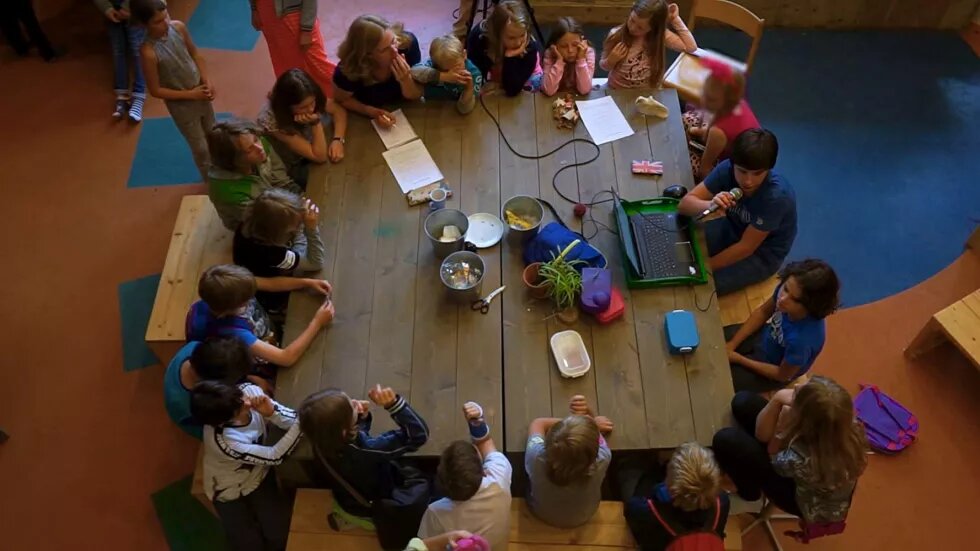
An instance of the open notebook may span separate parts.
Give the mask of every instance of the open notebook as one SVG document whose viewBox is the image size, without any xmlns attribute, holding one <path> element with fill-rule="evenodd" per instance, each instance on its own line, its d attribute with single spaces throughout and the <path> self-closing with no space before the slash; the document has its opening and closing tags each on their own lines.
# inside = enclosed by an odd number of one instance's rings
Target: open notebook
<svg viewBox="0 0 980 551">
<path fill-rule="evenodd" d="M 372 124 L 383 142 L 387 150 L 382 154 L 392 173 L 411 206 L 428 201 L 428 195 L 431 190 L 439 187 L 444 178 L 421 139 L 417 135 L 401 109 L 392 112 L 396 123 L 390 128 L 383 128 L 372 120 Z"/>
</svg>

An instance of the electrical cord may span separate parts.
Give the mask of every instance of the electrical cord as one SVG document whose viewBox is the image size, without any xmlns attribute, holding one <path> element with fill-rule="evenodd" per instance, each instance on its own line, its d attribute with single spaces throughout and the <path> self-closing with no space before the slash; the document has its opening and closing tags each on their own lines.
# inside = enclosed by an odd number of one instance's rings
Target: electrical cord
<svg viewBox="0 0 980 551">
<path fill-rule="evenodd" d="M 691 290 L 695 307 L 701 312 L 707 312 L 710 308 L 713 300 L 717 295 L 717 290 L 713 290 L 709 297 L 708 302 L 706 306 L 702 308 L 698 302 L 697 294 L 694 289 L 694 287 L 691 287 Z"/>
</svg>

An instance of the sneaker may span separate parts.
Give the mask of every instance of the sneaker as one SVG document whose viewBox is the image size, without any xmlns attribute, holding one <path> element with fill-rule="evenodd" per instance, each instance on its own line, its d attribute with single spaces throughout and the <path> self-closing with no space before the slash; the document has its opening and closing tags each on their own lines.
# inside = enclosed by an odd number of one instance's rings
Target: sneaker
<svg viewBox="0 0 980 551">
<path fill-rule="evenodd" d="M 141 122 L 143 115 L 143 110 L 145 101 L 145 97 L 134 96 L 130 107 L 128 113 L 129 118 L 132 122 L 137 123 Z"/>
<path fill-rule="evenodd" d="M 129 109 L 129 105 L 127 100 L 121 98 L 116 100 L 115 105 L 115 109 L 112 115 L 114 119 L 121 119 L 126 114 Z"/>
<path fill-rule="evenodd" d="M 749 513 L 757 514 L 761 512 L 763 508 L 763 500 L 761 497 L 757 500 L 753 501 L 749 501 L 742 498 L 736 493 L 730 493 L 729 496 L 730 503 L 729 514 L 734 515 Z"/>
</svg>

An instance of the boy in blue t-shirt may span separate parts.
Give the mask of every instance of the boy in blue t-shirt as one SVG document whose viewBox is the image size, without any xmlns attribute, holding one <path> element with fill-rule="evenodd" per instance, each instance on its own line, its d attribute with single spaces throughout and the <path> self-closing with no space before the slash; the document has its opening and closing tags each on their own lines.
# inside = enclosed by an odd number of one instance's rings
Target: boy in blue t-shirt
<svg viewBox="0 0 980 551">
<path fill-rule="evenodd" d="M 763 280 L 776 273 L 791 248 L 797 232 L 796 193 L 785 179 L 772 171 L 777 159 L 778 143 L 774 134 L 766 129 L 751 129 L 743 132 L 735 139 L 731 158 L 718 164 L 703 182 L 697 186 L 681 200 L 678 209 L 684 215 L 695 216 L 716 205 L 725 212 L 725 216 L 707 223 L 705 229 L 710 267 L 713 272 L 718 295 L 722 296 Z M 735 201 L 729 191 L 739 187 L 744 195 L 741 201 Z"/>
<path fill-rule="evenodd" d="M 460 114 L 468 114 L 474 109 L 477 97 L 480 93 L 483 81 L 482 75 L 474 63 L 467 58 L 466 51 L 459 39 L 452 35 L 434 38 L 430 46 L 430 58 L 412 67 L 411 73 L 414 80 L 425 85 L 423 95 L 426 100 L 455 100 L 457 109 Z"/>
<path fill-rule="evenodd" d="M 193 386 L 198 382 L 206 380 L 216 380 L 231 383 L 237 383 L 243 379 L 251 368 L 252 360 L 247 348 L 242 341 L 229 337 L 212 339 L 204 342 L 191 341 L 180 349 L 167 367 L 164 378 L 164 394 L 165 406 L 172 421 L 185 432 L 200 440 L 202 436 L 203 426 L 193 418 L 190 408 L 190 393 Z"/>
<path fill-rule="evenodd" d="M 839 307 L 839 281 L 833 269 L 824 260 L 808 259 L 803 261 L 789 263 L 780 274 L 781 282 L 770 299 L 755 310 L 744 324 L 726 327 L 725 332 L 735 391 L 765 392 L 781 388 L 791 381 L 807 373 L 823 348 L 826 336 L 824 319 Z"/>
</svg>

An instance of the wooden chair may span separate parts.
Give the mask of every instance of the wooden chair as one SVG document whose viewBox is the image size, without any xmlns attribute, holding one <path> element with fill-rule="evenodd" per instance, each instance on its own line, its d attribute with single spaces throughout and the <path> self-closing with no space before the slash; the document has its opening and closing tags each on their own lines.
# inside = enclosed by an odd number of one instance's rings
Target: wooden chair
<svg viewBox="0 0 980 551">
<path fill-rule="evenodd" d="M 738 4 L 727 0 L 694 0 L 688 28 L 693 32 L 698 18 L 714 20 L 735 27 L 752 38 L 752 43 L 746 60 L 742 62 L 714 51 L 699 48 L 694 54 L 681 53 L 665 74 L 664 85 L 677 89 L 682 99 L 700 104 L 703 85 L 709 71 L 699 62 L 699 57 L 712 58 L 730 65 L 734 69 L 746 74 L 750 73 L 763 31 L 765 20 L 758 17 L 752 12 Z"/>
</svg>

